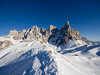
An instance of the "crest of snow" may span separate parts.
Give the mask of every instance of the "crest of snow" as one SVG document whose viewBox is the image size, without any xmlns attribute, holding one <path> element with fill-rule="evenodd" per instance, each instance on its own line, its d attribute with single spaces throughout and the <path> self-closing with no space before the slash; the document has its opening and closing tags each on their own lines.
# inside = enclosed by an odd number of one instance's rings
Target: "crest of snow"
<svg viewBox="0 0 100 75">
<path fill-rule="evenodd" d="M 55 46 L 50 44 L 44 44 L 46 43 L 41 44 L 40 41 L 35 40 L 31 42 L 19 42 L 15 44 L 4 49 L 0 50 L 0 75 L 33 75 L 100 75 L 100 45 L 91 46 L 85 45 L 81 46 L 77 46 L 76 42 L 71 40 L 64 46 L 58 47 Z M 4 37 L 3 39 L 5 40 Z M 15 42 L 17 42 L 16 40 Z M 69 48 L 66 48 L 67 47 Z"/>
</svg>

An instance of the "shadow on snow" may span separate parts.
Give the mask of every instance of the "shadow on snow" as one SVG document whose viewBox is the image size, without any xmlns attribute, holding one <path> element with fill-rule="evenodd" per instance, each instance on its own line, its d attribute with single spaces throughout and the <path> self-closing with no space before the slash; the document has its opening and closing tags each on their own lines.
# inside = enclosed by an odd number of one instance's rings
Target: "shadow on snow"
<svg viewBox="0 0 100 75">
<path fill-rule="evenodd" d="M 36 70 L 35 71 L 32 67 L 34 62 L 33 62 L 36 57 L 39 59 L 41 65 L 40 70 L 41 68 L 42 74 L 40 75 L 45 75 L 45 73 L 52 75 L 56 75 L 57 69 L 58 68 L 54 69 L 55 66 L 57 66 L 50 63 L 54 62 L 54 59 L 51 60 L 50 57 L 49 53 L 47 51 L 37 52 L 39 53 L 32 56 L 33 52 L 33 50 L 31 50 L 23 54 L 17 59 L 15 60 L 10 64 L 3 67 L 0 67 L 0 75 L 22 75 L 25 70 L 26 72 L 26 74 L 24 75 L 34 75 Z M 47 66 L 48 68 L 46 72 L 44 71 Z M 52 67 L 51 69 L 49 66 L 50 64 Z M 23 59 L 24 58 L 26 59 Z"/>
<path fill-rule="evenodd" d="M 100 47 L 100 45 L 89 46 L 89 47 L 86 45 L 82 46 L 71 50 L 61 50 L 57 52 L 64 54 L 69 53 L 73 53 L 79 51 L 81 51 L 82 54 L 84 54 L 88 52 L 90 50 L 95 48 Z M 100 51 L 96 53 L 99 57 L 100 55 Z"/>
</svg>

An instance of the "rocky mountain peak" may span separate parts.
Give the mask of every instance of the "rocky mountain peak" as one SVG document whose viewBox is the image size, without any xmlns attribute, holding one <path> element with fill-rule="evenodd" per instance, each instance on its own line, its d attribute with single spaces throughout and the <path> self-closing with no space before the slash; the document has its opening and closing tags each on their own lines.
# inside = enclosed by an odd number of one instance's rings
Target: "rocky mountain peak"
<svg viewBox="0 0 100 75">
<path fill-rule="evenodd" d="M 67 44 L 69 40 L 75 40 L 73 41 L 82 40 L 83 42 L 83 38 L 82 37 L 77 30 L 72 29 L 69 23 L 69 21 L 67 21 L 65 25 L 64 24 L 64 28 L 63 26 L 59 32 L 58 34 L 58 30 L 57 33 L 58 35 L 59 33 L 59 37 L 57 34 L 58 37 L 57 36 L 56 40 L 54 40 L 52 39 L 53 42 L 56 41 L 56 44 L 59 45 L 63 44 L 63 45 Z M 53 36 L 53 38 L 54 38 L 54 37 Z"/>
<path fill-rule="evenodd" d="M 30 29 L 34 29 L 34 30 L 38 29 L 37 25 L 35 25 Z"/>
<path fill-rule="evenodd" d="M 67 19 L 66 25 L 65 23 L 64 29 L 68 29 L 71 28 L 71 27 L 68 20 Z"/>
<path fill-rule="evenodd" d="M 52 25 L 50 25 L 49 28 L 50 31 L 54 29 L 57 29 L 57 27 Z"/>
<path fill-rule="evenodd" d="M 67 23 L 69 26 L 69 21 L 67 19 Z"/>
<path fill-rule="evenodd" d="M 18 35 L 18 31 L 14 29 L 15 30 L 11 30 L 9 34 L 9 36 L 17 36 Z"/>
<path fill-rule="evenodd" d="M 26 31 L 27 30 L 23 29 L 22 32 L 25 33 Z"/>
<path fill-rule="evenodd" d="M 86 44 L 87 42 L 88 41 L 84 41 L 86 40 L 81 36 L 77 30 L 72 29 L 69 23 L 69 21 L 67 21 L 64 26 L 61 26 L 63 27 L 59 30 L 56 26 L 50 25 L 49 29 L 48 30 L 44 28 L 40 28 L 42 29 L 38 28 L 38 26 L 36 26 L 36 25 L 26 31 L 27 30 L 21 30 L 23 31 L 19 32 L 15 30 L 11 30 L 9 35 L 14 37 L 12 38 L 15 40 L 22 39 L 27 41 L 31 41 L 35 39 L 36 40 L 40 39 L 44 42 L 48 42 L 50 40 L 54 43 L 58 45 L 64 44 L 63 45 L 67 44 L 69 40 L 74 40 L 75 41 L 80 40 L 85 42 Z"/>
<path fill-rule="evenodd" d="M 53 35 L 52 34 L 55 30 L 59 30 L 58 29 L 56 26 L 50 25 L 48 31 L 49 31 L 49 35 Z"/>
</svg>

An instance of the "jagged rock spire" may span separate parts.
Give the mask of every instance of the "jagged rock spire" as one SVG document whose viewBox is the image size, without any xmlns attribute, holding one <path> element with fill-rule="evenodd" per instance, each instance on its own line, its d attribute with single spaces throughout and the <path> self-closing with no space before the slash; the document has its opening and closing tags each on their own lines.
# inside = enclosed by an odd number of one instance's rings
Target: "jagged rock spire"
<svg viewBox="0 0 100 75">
<path fill-rule="evenodd" d="M 57 27 L 52 25 L 50 25 L 49 30 L 49 34 L 51 35 L 52 34 L 52 30 L 57 29 Z"/>
<path fill-rule="evenodd" d="M 56 26 L 50 25 L 49 30 L 52 30 L 58 28 Z"/>
<path fill-rule="evenodd" d="M 9 36 L 17 36 L 18 35 L 18 31 L 14 29 L 15 30 L 11 30 L 9 34 Z"/>
<path fill-rule="evenodd" d="M 47 30 L 44 28 L 41 29 L 36 26 L 36 25 L 26 31 L 26 30 L 21 31 L 23 32 L 19 32 L 15 30 L 10 31 L 10 32 L 9 36 L 13 36 L 14 41 L 15 40 L 22 39 L 26 41 L 31 41 L 35 39 L 37 40 L 40 39 L 45 42 L 49 41 L 49 40 L 55 44 L 59 45 L 64 44 L 62 45 L 67 44 L 68 41 L 71 40 L 77 41 L 78 40 L 83 40 L 84 42 L 84 40 L 77 30 L 72 29 L 70 25 L 68 19 L 67 21 L 64 26 L 65 27 L 63 27 L 59 30 L 56 26 L 50 25 L 49 29 Z"/>
<path fill-rule="evenodd" d="M 64 27 L 66 29 L 71 28 L 71 27 L 68 20 L 67 21 Z"/>
<path fill-rule="evenodd" d="M 67 19 L 67 23 L 69 26 L 69 21 Z"/>
</svg>

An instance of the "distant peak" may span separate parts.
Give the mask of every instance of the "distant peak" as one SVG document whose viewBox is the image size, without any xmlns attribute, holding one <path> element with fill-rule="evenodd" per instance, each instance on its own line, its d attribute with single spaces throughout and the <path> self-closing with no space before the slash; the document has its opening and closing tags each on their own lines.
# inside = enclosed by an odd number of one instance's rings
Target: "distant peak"
<svg viewBox="0 0 100 75">
<path fill-rule="evenodd" d="M 23 28 L 22 32 L 26 32 L 25 28 L 24 30 Z"/>
<path fill-rule="evenodd" d="M 52 30 L 58 28 L 56 26 L 50 25 L 49 30 Z"/>
<path fill-rule="evenodd" d="M 18 31 L 14 29 L 13 31 Z"/>
<path fill-rule="evenodd" d="M 31 28 L 36 28 L 38 26 L 36 25 L 35 25 Z"/>
<path fill-rule="evenodd" d="M 71 27 L 68 20 L 67 21 L 64 27 L 64 28 L 69 29 L 67 28 L 71 28 Z"/>
<path fill-rule="evenodd" d="M 39 29 L 37 25 L 35 25 L 30 29 L 34 30 Z"/>
<path fill-rule="evenodd" d="M 67 23 L 69 26 L 69 21 L 67 19 Z"/>
</svg>

